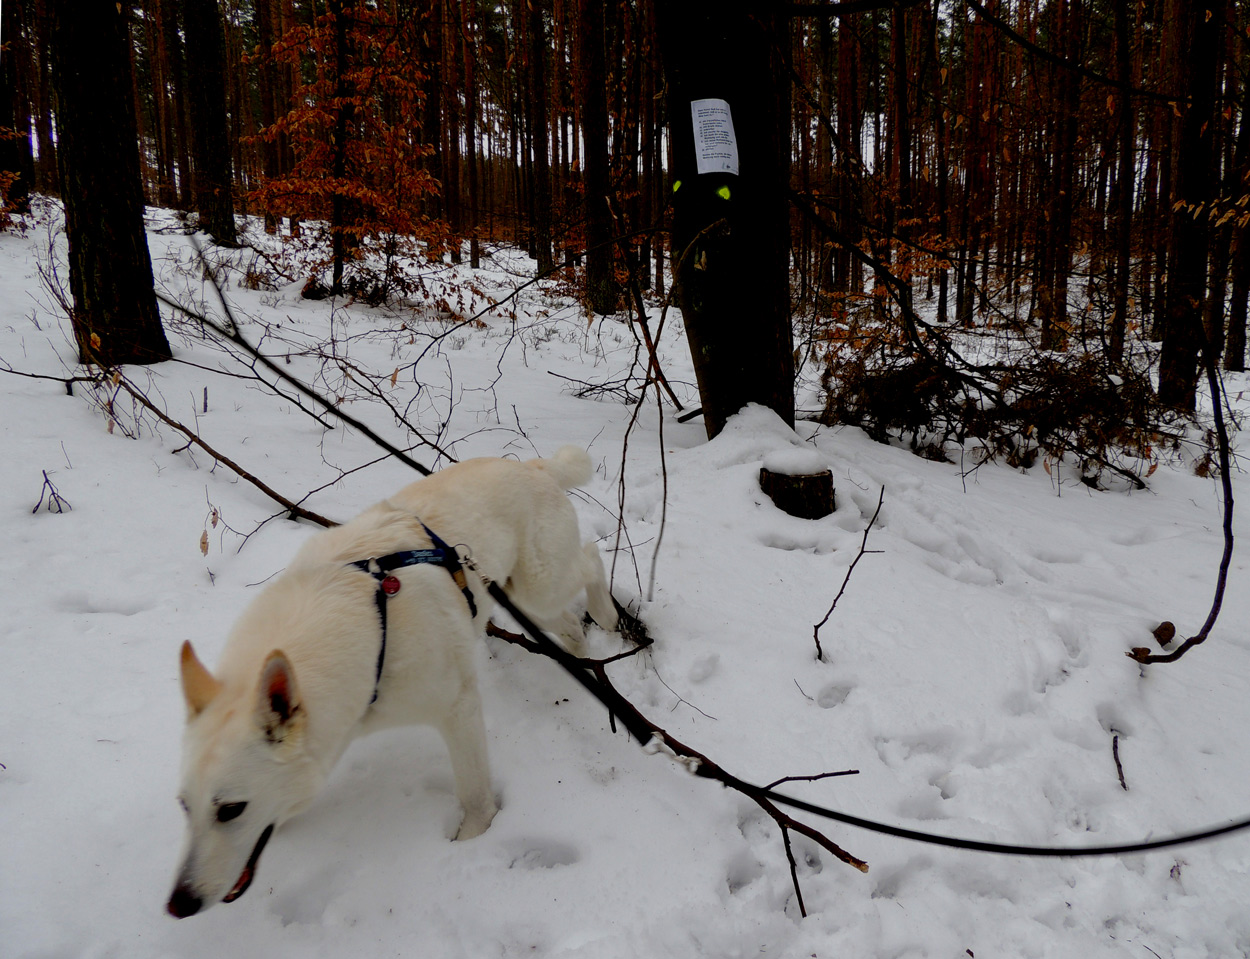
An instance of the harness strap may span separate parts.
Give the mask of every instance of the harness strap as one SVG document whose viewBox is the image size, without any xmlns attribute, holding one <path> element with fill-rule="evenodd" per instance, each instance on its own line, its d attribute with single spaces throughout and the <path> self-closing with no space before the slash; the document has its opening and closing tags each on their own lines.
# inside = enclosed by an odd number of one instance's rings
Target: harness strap
<svg viewBox="0 0 1250 959">
<path fill-rule="evenodd" d="M 459 557 L 454 549 L 422 523 L 422 527 L 432 542 L 433 548 L 400 551 L 382 556 L 353 562 L 348 564 L 370 574 L 378 583 L 375 596 L 381 627 L 381 641 L 376 665 L 375 686 L 369 705 L 377 702 L 380 681 L 384 666 L 387 642 L 387 598 L 400 590 L 399 579 L 389 574 L 394 570 L 415 565 L 433 564 L 444 567 L 460 589 L 468 605 L 471 617 L 476 618 L 477 608 Z"/>
</svg>

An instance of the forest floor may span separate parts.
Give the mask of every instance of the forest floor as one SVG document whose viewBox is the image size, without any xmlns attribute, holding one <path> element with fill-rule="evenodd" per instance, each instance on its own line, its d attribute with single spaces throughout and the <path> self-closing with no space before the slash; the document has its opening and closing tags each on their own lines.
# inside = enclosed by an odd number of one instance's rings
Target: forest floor
<svg viewBox="0 0 1250 959">
<path fill-rule="evenodd" d="M 177 675 L 178 646 L 189 637 L 211 664 L 240 608 L 317 527 L 288 520 L 269 497 L 121 393 L 107 416 L 85 386 L 0 373 L 0 810 L 5 836 L 0 881 L 0 954 L 15 957 L 621 957 L 1225 957 L 1250 955 L 1250 836 L 1112 858 L 1034 859 L 948 850 L 806 818 L 871 868 L 862 875 L 805 838 L 794 837 L 804 919 L 776 825 L 749 801 L 610 731 L 607 714 L 551 662 L 493 638 L 481 643 L 478 663 L 500 814 L 481 838 L 450 842 L 458 816 L 445 749 L 431 729 L 398 729 L 354 743 L 316 803 L 275 835 L 247 896 L 179 923 L 164 913 L 183 834 L 176 795 L 183 708 Z M 649 651 L 609 667 L 615 684 L 650 718 L 733 773 L 756 782 L 856 768 L 858 775 L 785 786 L 792 794 L 848 813 L 955 837 L 1080 847 L 1157 837 L 1250 816 L 1250 592 L 1245 554 L 1235 554 L 1222 616 L 1209 640 L 1176 664 L 1141 667 L 1123 655 L 1163 619 L 1192 634 L 1209 610 L 1222 543 L 1220 486 L 1179 453 L 1164 457 L 1145 491 L 1095 492 L 1055 463 L 1050 469 L 932 462 L 848 428 L 785 424 L 761 408 L 745 409 L 714 442 L 651 398 L 635 409 L 637 339 L 622 318 L 589 318 L 556 282 L 533 285 L 471 324 L 459 322 L 520 286 L 532 263 L 498 250 L 483 269 L 428 266 L 428 310 L 301 300 L 298 285 L 250 290 L 235 269 L 226 289 L 246 337 L 400 447 L 416 442 L 395 411 L 453 456 L 546 454 L 569 442 L 588 447 L 598 473 L 574 498 L 585 536 L 598 536 L 619 600 L 638 612 L 656 641 Z M 187 321 L 169 322 L 176 361 L 126 375 L 160 409 L 279 493 L 331 519 L 345 519 L 417 477 L 357 432 L 321 421 Z M 72 336 L 39 274 L 65 255 L 55 216 L 22 235 L 0 234 L 0 358 L 14 370 L 62 378 L 74 372 Z M 797 447 L 815 451 L 835 475 L 836 512 L 815 522 L 785 516 L 759 492 L 763 458 Z M 220 315 L 188 241 L 168 214 L 150 210 L 149 237 L 161 288 Z M 684 404 L 698 404 L 679 316 L 670 312 L 659 341 L 660 361 Z M 858 553 L 884 487 L 884 502 L 845 593 L 820 634 L 827 661 L 816 660 L 812 634 Z M 1226 378 L 1233 409 L 1249 410 L 1248 379 Z M 592 629 L 592 653 L 620 651 L 620 637 Z M 419 443 L 410 454 L 432 468 L 447 461 Z M 1242 503 L 1250 503 L 1250 480 L 1232 476 Z M 800 407 L 821 405 L 805 385 Z"/>
</svg>

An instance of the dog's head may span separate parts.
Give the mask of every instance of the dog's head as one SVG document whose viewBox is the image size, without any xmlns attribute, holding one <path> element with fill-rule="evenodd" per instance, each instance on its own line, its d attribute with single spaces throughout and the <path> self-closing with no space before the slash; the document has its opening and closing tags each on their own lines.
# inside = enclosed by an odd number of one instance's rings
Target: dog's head
<svg viewBox="0 0 1250 959">
<path fill-rule="evenodd" d="M 307 722 L 292 666 L 281 651 L 272 651 L 251 683 L 218 680 L 203 666 L 187 641 L 181 649 L 181 679 L 189 717 L 184 739 L 182 781 L 179 800 L 187 816 L 187 832 L 182 863 L 167 908 L 174 917 L 185 918 L 220 901 L 232 902 L 245 892 L 255 875 L 259 857 L 275 827 L 310 801 L 321 783 L 318 769 L 308 758 L 304 744 Z"/>
</svg>

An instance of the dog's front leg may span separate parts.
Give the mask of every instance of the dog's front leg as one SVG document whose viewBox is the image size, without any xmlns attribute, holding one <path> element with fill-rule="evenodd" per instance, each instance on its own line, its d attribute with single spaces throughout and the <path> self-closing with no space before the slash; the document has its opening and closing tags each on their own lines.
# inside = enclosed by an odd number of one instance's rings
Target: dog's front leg
<svg viewBox="0 0 1250 959">
<path fill-rule="evenodd" d="M 447 745 L 454 776 L 456 793 L 464 814 L 456 839 L 463 840 L 474 838 L 484 832 L 490 825 L 498 809 L 491 784 L 485 731 L 479 692 L 474 684 L 469 684 L 463 691 L 441 725 L 440 730 Z"/>
</svg>

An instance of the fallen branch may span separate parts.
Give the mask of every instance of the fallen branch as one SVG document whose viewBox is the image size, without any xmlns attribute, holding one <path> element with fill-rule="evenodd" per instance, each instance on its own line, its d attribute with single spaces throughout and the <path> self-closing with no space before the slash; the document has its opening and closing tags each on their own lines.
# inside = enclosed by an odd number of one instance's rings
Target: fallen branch
<svg viewBox="0 0 1250 959">
<path fill-rule="evenodd" d="M 775 793 L 769 788 L 748 782 L 730 773 L 702 753 L 679 741 L 645 716 L 620 693 L 607 675 L 606 661 L 584 660 L 566 651 L 552 640 L 515 605 L 499 585 L 483 577 L 483 582 L 491 596 L 516 620 L 529 638 L 520 645 L 531 651 L 556 661 L 580 684 L 607 708 L 615 726 L 618 719 L 629 733 L 650 752 L 663 752 L 698 777 L 715 780 L 751 799 L 783 829 L 791 829 L 809 838 L 843 862 L 863 872 L 868 872 L 868 864 L 847 852 L 818 830 L 799 821 L 778 809 L 774 801 L 796 804 L 795 800 Z M 465 563 L 478 572 L 470 560 Z"/>
<path fill-rule="evenodd" d="M 1113 734 L 1112 747 L 1112 753 L 1118 777 L 1118 781 L 1124 790 L 1128 790 L 1124 772 L 1119 753 L 1119 733 Z"/>
<path fill-rule="evenodd" d="M 229 458 L 212 447 L 188 427 L 170 417 L 158 407 L 140 390 L 135 387 L 123 375 L 115 374 L 114 381 L 118 387 L 165 424 L 186 436 L 189 441 L 226 466 L 240 477 L 283 506 L 290 517 L 304 519 L 326 527 L 338 525 L 332 521 L 295 503 L 273 489 Z"/>
<path fill-rule="evenodd" d="M 879 551 L 866 551 L 866 544 L 868 535 L 876 520 L 883 505 L 884 493 L 884 487 L 882 487 L 877 506 L 865 529 L 858 553 L 849 566 L 841 586 L 831 605 L 822 620 L 813 626 L 814 631 L 813 636 L 819 661 L 825 661 L 819 635 L 820 630 L 830 618 L 838 602 L 844 593 L 854 569 L 860 560 L 866 553 Z"/>
</svg>

